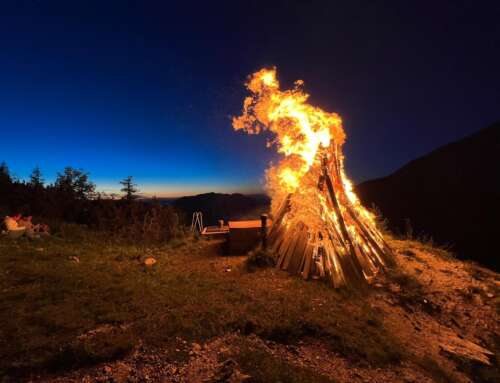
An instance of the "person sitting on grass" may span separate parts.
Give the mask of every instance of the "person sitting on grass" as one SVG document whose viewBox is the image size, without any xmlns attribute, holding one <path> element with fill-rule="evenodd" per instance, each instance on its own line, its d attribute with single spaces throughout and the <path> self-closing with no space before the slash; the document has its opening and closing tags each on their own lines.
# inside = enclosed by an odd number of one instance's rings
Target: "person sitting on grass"
<svg viewBox="0 0 500 383">
<path fill-rule="evenodd" d="M 31 238 L 38 238 L 42 235 L 50 235 L 50 229 L 48 225 L 43 223 L 37 224 L 33 224 L 32 220 L 32 216 L 26 216 L 21 219 L 18 223 L 26 227 L 26 235 Z"/>
<path fill-rule="evenodd" d="M 7 230 L 6 233 L 10 235 L 11 237 L 16 238 L 20 237 L 24 235 L 31 239 L 38 238 L 41 236 L 45 236 L 50 235 L 50 227 L 46 224 L 33 224 L 32 220 L 32 216 L 21 217 L 21 214 L 17 214 L 13 216 L 5 216 L 4 221 L 4 225 Z"/>
<path fill-rule="evenodd" d="M 19 224 L 19 219 L 20 221 L 21 215 L 17 214 L 13 216 L 5 216 L 4 221 L 5 228 L 7 229 L 7 234 L 8 234 L 13 237 L 16 238 L 23 235 L 26 231 L 26 227 Z"/>
<path fill-rule="evenodd" d="M 41 235 L 50 235 L 50 227 L 46 224 L 38 224 L 37 227 L 37 233 L 39 233 Z"/>
<path fill-rule="evenodd" d="M 17 215 L 9 216 L 5 216 L 4 223 L 6 227 L 7 230 L 15 230 L 20 228 L 24 226 L 22 225 L 20 225 L 18 221 L 21 219 L 21 214 L 15 214 Z"/>
<path fill-rule="evenodd" d="M 18 220 L 18 225 L 23 226 L 26 228 L 25 235 L 30 238 L 35 238 L 40 237 L 36 234 L 39 230 L 39 225 L 34 225 L 32 222 L 32 216 L 26 216 Z"/>
</svg>

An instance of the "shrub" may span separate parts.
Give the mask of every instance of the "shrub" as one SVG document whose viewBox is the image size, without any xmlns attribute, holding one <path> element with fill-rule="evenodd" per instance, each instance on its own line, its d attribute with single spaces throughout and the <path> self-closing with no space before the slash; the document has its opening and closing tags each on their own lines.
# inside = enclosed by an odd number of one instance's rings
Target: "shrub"
<svg viewBox="0 0 500 383">
<path fill-rule="evenodd" d="M 140 201 L 129 201 L 102 200 L 95 201 L 89 213 L 88 221 L 91 228 L 112 233 L 116 237 L 126 240 L 149 242 L 164 242 L 184 236 L 184 230 L 177 211 L 172 206 L 163 206 L 158 203 L 152 204 Z"/>
<path fill-rule="evenodd" d="M 273 254 L 268 250 L 259 248 L 248 253 L 248 257 L 245 263 L 245 268 L 246 266 L 247 271 L 254 271 L 258 268 L 272 267 L 276 265 L 276 260 Z"/>
</svg>

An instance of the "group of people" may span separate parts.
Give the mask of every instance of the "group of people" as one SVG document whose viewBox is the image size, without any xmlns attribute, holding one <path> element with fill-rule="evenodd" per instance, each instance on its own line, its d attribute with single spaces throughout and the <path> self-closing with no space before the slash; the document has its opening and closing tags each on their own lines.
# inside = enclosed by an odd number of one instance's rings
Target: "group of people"
<svg viewBox="0 0 500 383">
<path fill-rule="evenodd" d="M 7 234 L 17 237 L 25 235 L 30 238 L 37 238 L 41 236 L 50 234 L 50 229 L 48 225 L 44 224 L 33 224 L 32 220 L 32 216 L 22 216 L 21 214 L 17 214 L 13 216 L 5 216 L 4 221 L 4 225 L 7 231 Z"/>
</svg>

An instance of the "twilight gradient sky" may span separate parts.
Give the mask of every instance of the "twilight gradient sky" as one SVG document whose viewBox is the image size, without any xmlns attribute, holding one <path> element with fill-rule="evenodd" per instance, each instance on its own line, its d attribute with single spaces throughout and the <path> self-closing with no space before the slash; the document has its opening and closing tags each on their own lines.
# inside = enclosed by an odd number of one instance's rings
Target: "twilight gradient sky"
<svg viewBox="0 0 500 383">
<path fill-rule="evenodd" d="M 500 7 L 497 2 L 446 1 L 341 1 L 82 1 L 1 1 L 0 6 L 0 161 L 5 160 L 16 175 L 25 178 L 37 164 L 50 182 L 65 165 L 86 169 L 101 190 L 119 189 L 118 180 L 132 174 L 143 192 L 160 196 L 182 195 L 210 191 L 261 191 L 265 167 L 275 156 L 265 145 L 265 138 L 232 132 L 230 116 L 239 114 L 245 93 L 243 84 L 247 75 L 264 66 L 276 65 L 284 86 L 299 78 L 304 80 L 312 102 L 343 117 L 348 140 L 345 149 L 348 174 L 357 182 L 388 174 L 405 163 L 441 145 L 471 133 L 500 118 Z"/>
</svg>

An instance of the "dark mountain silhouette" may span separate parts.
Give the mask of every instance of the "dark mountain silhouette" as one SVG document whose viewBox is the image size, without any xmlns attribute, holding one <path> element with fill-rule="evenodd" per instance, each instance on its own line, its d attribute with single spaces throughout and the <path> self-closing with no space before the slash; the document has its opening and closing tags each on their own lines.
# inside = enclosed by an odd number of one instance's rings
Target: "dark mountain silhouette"
<svg viewBox="0 0 500 383">
<path fill-rule="evenodd" d="M 475 134 L 439 148 L 428 154 L 409 163 L 387 177 L 364 182 L 356 187 L 358 195 L 366 206 L 376 205 L 388 220 L 391 228 L 396 231 L 404 232 L 408 219 L 415 234 L 428 234 L 439 244 L 450 244 L 460 258 L 474 260 L 499 271 L 500 207 L 500 121 Z"/>
<path fill-rule="evenodd" d="M 182 210 L 186 215 L 186 220 L 190 221 L 193 212 L 200 211 L 203 213 L 203 220 L 205 225 L 215 225 L 219 219 L 227 220 L 244 219 L 258 219 L 260 214 L 267 211 L 269 206 L 270 201 L 268 197 L 264 195 L 223 194 L 219 193 L 206 193 L 198 195 L 182 197 L 173 202 L 174 206 Z"/>
</svg>

